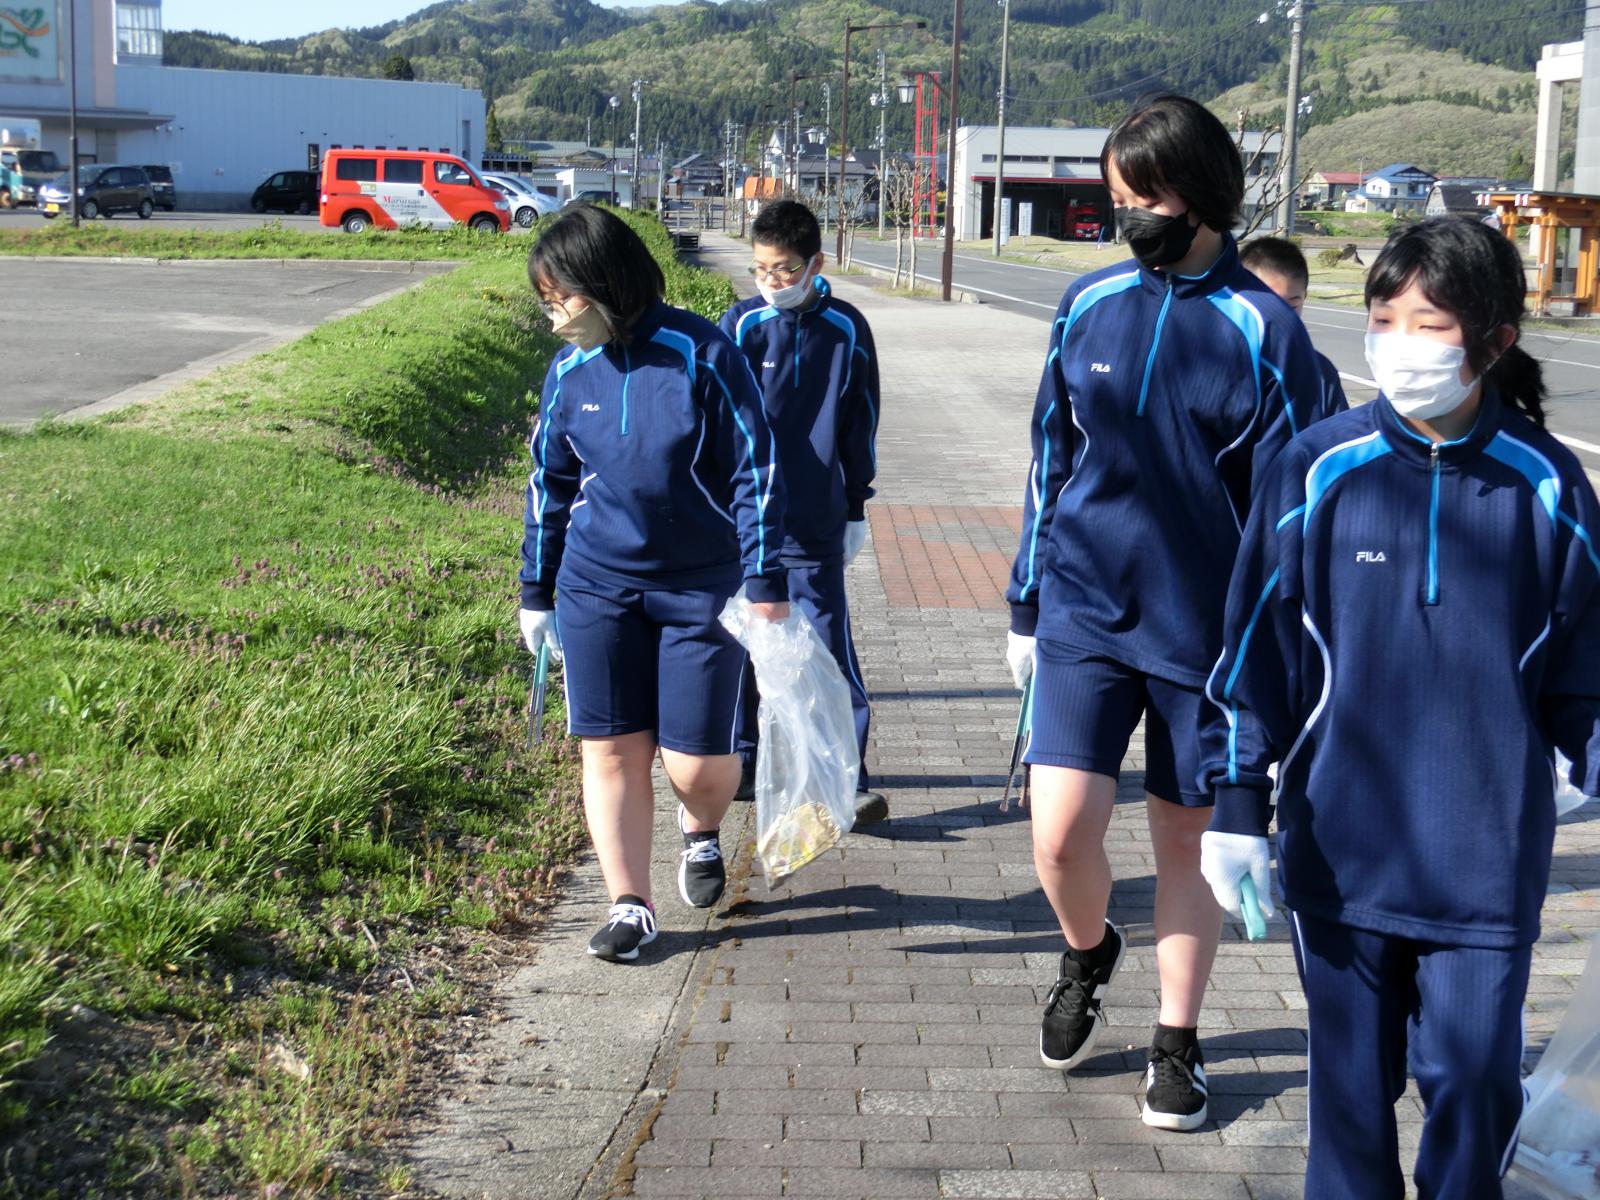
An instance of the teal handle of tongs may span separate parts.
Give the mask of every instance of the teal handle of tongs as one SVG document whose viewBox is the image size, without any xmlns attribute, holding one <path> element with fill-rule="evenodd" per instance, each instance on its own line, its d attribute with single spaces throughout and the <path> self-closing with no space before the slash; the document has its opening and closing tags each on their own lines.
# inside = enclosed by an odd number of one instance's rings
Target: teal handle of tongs
<svg viewBox="0 0 1600 1200">
<path fill-rule="evenodd" d="M 536 656 L 536 666 L 534 686 L 542 692 L 546 689 L 549 666 L 549 648 L 541 643 Z"/>
<path fill-rule="evenodd" d="M 1248 941 L 1260 941 L 1266 937 L 1266 926 L 1252 877 L 1247 874 L 1240 879 L 1241 899 L 1241 912 L 1244 920 Z"/>
<path fill-rule="evenodd" d="M 1021 704 L 1019 710 L 1015 734 L 1016 738 L 1020 739 L 1031 730 L 1033 711 L 1033 679 L 1030 675 L 1023 687 Z"/>
</svg>

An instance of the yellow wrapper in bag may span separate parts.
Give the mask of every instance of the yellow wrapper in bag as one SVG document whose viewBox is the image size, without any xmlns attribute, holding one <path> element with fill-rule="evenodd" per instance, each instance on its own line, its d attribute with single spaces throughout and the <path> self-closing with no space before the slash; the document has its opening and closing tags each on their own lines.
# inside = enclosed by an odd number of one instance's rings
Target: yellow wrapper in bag
<svg viewBox="0 0 1600 1200">
<path fill-rule="evenodd" d="M 826 805 L 813 801 L 806 801 L 782 813 L 772 826 L 759 840 L 757 849 L 768 885 L 774 886 L 835 845 L 843 835 Z"/>
</svg>

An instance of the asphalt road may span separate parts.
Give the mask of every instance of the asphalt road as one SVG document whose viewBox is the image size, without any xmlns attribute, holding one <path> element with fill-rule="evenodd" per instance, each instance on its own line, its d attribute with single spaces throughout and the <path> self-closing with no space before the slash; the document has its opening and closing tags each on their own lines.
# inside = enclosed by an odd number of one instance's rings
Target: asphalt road
<svg viewBox="0 0 1600 1200">
<path fill-rule="evenodd" d="M 1590 471 L 1600 470 L 1600 337 L 1547 329 L 1526 329 L 1522 344 L 1543 363 L 1548 391 L 1547 417 L 1550 431 L 1576 451 Z M 1034 317 L 1045 325 L 1053 317 L 1065 289 L 1079 274 L 1054 268 L 997 261 L 986 255 L 958 249 L 954 257 L 953 284 L 957 289 L 977 294 L 984 302 Z M 1354 308 L 1310 302 L 1302 315 L 1315 344 L 1342 371 L 1348 397 L 1355 403 L 1375 396 L 1364 354 L 1365 313 Z M 918 241 L 918 280 L 937 286 L 940 281 L 939 243 Z M 895 248 L 859 239 L 855 244 L 854 257 L 864 262 L 892 269 Z M 1041 331 L 1041 361 L 1044 353 L 1044 335 Z"/>
<path fill-rule="evenodd" d="M 300 336 L 322 322 L 415 284 L 443 267 L 403 264 L 343 264 L 254 262 L 100 263 L 61 259 L 0 258 L 0 325 L 9 351 L 4 386 L 0 386 L 0 425 L 20 426 L 95 404 L 95 409 L 151 397 L 186 379 Z"/>
</svg>

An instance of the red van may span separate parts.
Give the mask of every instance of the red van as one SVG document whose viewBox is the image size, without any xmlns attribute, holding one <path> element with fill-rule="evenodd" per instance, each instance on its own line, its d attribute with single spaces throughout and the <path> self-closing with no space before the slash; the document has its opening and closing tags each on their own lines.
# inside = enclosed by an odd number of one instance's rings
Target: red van
<svg viewBox="0 0 1600 1200">
<path fill-rule="evenodd" d="M 509 204 L 503 195 L 485 185 L 473 169 L 459 157 L 439 152 L 352 148 L 339 148 L 328 151 L 322 165 L 320 196 L 320 224 L 358 234 L 370 227 L 391 228 L 416 224 L 437 229 L 460 223 L 479 231 L 508 231 L 511 219 Z"/>
</svg>

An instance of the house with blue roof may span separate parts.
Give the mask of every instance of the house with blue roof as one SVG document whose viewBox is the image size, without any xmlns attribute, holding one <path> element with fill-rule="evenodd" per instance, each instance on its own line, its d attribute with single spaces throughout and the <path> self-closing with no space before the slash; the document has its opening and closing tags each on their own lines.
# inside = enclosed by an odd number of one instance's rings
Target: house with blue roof
<svg viewBox="0 0 1600 1200">
<path fill-rule="evenodd" d="M 1361 186 L 1347 200 L 1345 209 L 1351 212 L 1393 212 L 1407 209 L 1419 212 L 1425 208 L 1430 193 L 1438 177 L 1413 164 L 1395 163 L 1364 176 Z"/>
</svg>

